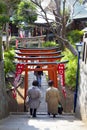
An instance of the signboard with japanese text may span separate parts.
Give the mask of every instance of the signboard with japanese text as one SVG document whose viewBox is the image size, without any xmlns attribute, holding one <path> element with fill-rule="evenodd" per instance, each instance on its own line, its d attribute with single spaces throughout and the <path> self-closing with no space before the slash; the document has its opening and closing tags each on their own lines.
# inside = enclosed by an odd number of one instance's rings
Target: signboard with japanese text
<svg viewBox="0 0 87 130">
<path fill-rule="evenodd" d="M 62 88 L 62 92 L 65 98 L 66 96 L 65 83 L 65 68 L 64 64 L 58 64 L 58 74 L 60 75 L 60 79 Z"/>
</svg>

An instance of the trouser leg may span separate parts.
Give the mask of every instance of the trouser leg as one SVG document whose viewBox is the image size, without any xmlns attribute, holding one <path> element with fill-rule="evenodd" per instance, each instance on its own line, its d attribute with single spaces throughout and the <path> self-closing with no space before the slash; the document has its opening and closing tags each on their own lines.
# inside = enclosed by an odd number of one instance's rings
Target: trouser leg
<svg viewBox="0 0 87 130">
<path fill-rule="evenodd" d="M 39 82 L 41 88 L 41 76 L 40 75 L 39 79 L 40 77 Z"/>
<path fill-rule="evenodd" d="M 33 112 L 33 117 L 36 117 L 36 109 L 34 109 Z"/>
<path fill-rule="evenodd" d="M 38 76 L 38 79 L 39 87 L 41 87 L 41 76 Z"/>
<path fill-rule="evenodd" d="M 32 115 L 32 113 L 33 109 L 31 107 L 30 109 L 30 115 Z"/>
<path fill-rule="evenodd" d="M 53 114 L 53 118 L 57 117 L 55 116 L 57 115 Z"/>
</svg>

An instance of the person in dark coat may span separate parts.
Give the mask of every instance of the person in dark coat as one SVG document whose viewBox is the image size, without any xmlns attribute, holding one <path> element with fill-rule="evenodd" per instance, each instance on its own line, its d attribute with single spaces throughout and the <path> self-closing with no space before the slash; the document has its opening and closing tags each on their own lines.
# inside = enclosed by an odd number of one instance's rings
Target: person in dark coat
<svg viewBox="0 0 87 130">
<path fill-rule="evenodd" d="M 36 71 L 35 69 L 34 74 L 36 76 L 36 80 L 37 80 L 39 84 L 38 83 L 38 87 L 41 87 L 41 83 L 43 72 L 44 71 Z M 39 66 L 37 66 L 36 69 L 41 67 Z"/>
<path fill-rule="evenodd" d="M 38 87 L 38 81 L 36 80 L 35 79 L 32 83 L 33 86 L 29 89 L 28 90 L 29 103 L 30 113 L 31 116 L 36 117 L 36 112 L 38 108 L 40 105 L 41 100 L 40 102 L 41 94 L 40 89 Z"/>
</svg>

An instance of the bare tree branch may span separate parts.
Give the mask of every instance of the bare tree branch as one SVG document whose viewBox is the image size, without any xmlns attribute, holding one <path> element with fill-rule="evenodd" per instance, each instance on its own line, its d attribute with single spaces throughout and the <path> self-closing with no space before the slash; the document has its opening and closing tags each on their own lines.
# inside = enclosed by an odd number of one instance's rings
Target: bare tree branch
<svg viewBox="0 0 87 130">
<path fill-rule="evenodd" d="M 54 0 L 55 4 L 55 11 L 53 8 L 53 10 L 48 7 L 48 8 L 52 14 L 55 18 L 55 22 L 53 19 L 48 18 L 47 14 L 48 12 L 49 11 L 45 10 L 45 7 L 44 9 L 41 3 L 41 0 L 31 0 L 31 2 L 32 2 L 39 8 L 37 14 L 43 18 L 47 23 L 50 29 L 54 34 L 57 40 L 61 42 L 63 46 L 69 49 L 75 56 L 77 55 L 77 51 L 76 50 L 69 42 L 65 37 L 65 32 L 66 28 L 69 24 L 71 21 L 69 20 L 66 21 L 65 8 L 65 6 L 66 0 L 64 0 L 63 5 L 63 17 L 60 13 L 60 2 L 62 1 L 58 0 Z M 75 0 L 72 6 L 74 7 L 74 6 L 78 0 Z M 51 19 L 51 23 L 50 21 Z M 68 21 L 68 25 L 67 23 Z"/>
</svg>

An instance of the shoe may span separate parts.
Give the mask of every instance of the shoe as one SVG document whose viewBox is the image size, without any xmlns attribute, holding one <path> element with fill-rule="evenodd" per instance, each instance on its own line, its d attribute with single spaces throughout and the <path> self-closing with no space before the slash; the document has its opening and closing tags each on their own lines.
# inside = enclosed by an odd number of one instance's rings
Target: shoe
<svg viewBox="0 0 87 130">
<path fill-rule="evenodd" d="M 50 115 L 49 111 L 48 114 L 49 115 Z"/>
<path fill-rule="evenodd" d="M 32 118 L 32 115 L 28 116 L 31 118 Z"/>
<path fill-rule="evenodd" d="M 33 118 L 36 118 L 36 115 L 33 115 Z"/>
<path fill-rule="evenodd" d="M 55 118 L 56 117 L 54 113 L 53 118 Z"/>
</svg>

